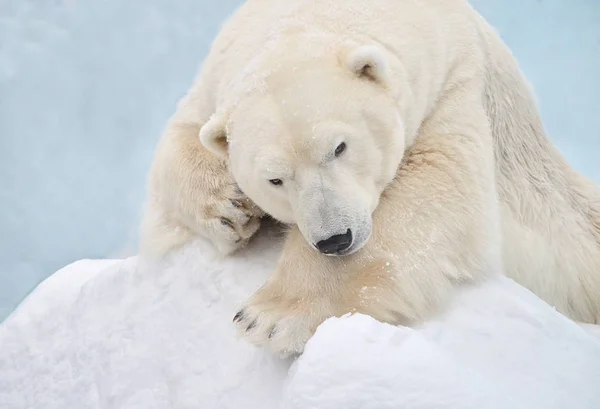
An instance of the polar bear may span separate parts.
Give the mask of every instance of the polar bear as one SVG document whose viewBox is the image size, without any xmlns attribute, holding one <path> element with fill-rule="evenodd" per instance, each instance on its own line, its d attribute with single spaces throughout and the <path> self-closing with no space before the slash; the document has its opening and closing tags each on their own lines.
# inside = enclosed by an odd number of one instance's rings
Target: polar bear
<svg viewBox="0 0 600 409">
<path fill-rule="evenodd" d="M 273 274 L 233 318 L 241 337 L 283 355 L 300 352 L 319 324 L 329 317 L 357 311 L 388 323 L 414 325 L 439 311 L 461 284 L 477 282 L 500 270 L 574 320 L 600 324 L 600 192 L 595 185 L 571 168 L 546 137 L 533 97 L 513 56 L 488 23 L 464 0 L 249 0 L 225 23 L 188 94 L 181 100 L 160 141 L 150 173 L 148 202 L 142 227 L 142 254 L 161 256 L 198 235 L 208 236 L 225 255 L 243 246 L 255 234 L 265 213 L 290 226 L 278 264 Z"/>
</svg>

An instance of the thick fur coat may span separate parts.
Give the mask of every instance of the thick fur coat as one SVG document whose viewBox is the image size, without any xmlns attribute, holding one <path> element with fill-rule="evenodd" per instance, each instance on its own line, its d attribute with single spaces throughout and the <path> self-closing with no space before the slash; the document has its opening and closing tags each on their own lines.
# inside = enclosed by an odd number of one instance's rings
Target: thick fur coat
<svg viewBox="0 0 600 409">
<path fill-rule="evenodd" d="M 600 323 L 600 189 L 570 166 L 546 137 L 532 93 L 513 56 L 497 34 L 465 0 L 287 0 L 249 0 L 225 23 L 188 94 L 180 102 L 161 139 L 150 174 L 148 202 L 142 228 L 142 254 L 160 256 L 201 234 L 211 239 L 225 255 L 244 245 L 258 229 L 263 211 L 291 225 L 277 268 L 264 286 L 253 295 L 234 319 L 242 337 L 282 354 L 299 352 L 319 324 L 329 316 L 357 311 L 394 324 L 416 324 L 441 308 L 461 283 L 478 281 L 500 270 L 576 321 Z M 318 244 L 352 231 L 345 256 L 327 256 Z"/>
</svg>

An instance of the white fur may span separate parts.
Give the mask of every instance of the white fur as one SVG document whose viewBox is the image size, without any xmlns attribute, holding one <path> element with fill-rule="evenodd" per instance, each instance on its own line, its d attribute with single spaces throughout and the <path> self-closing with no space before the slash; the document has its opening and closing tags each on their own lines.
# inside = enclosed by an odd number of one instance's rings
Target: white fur
<svg viewBox="0 0 600 409">
<path fill-rule="evenodd" d="M 299 352 L 316 327 L 327 317 L 357 310 L 389 323 L 417 323 L 440 309 L 459 283 L 476 282 L 501 265 L 508 275 L 575 320 L 600 323 L 600 193 L 596 186 L 572 169 L 545 135 L 531 92 L 510 52 L 490 26 L 464 0 L 346 0 L 249 0 L 226 24 L 216 40 L 200 74 L 170 121 L 151 170 L 150 199 L 143 234 L 143 253 L 163 254 L 196 233 L 210 236 L 218 247 L 232 251 L 252 235 L 256 226 L 245 230 L 245 223 L 260 216 L 258 211 L 244 219 L 227 207 L 230 191 L 223 187 L 236 183 L 263 210 L 291 226 L 277 269 L 235 319 L 241 335 L 252 342 L 282 353 Z M 315 240 L 353 228 L 358 238 L 349 257 L 325 257 L 313 248 Z M 347 151 L 337 159 L 331 153 L 342 139 L 348 143 Z M 236 219 L 228 231 L 213 224 L 220 218 Z M 227 134 L 228 144 L 215 143 L 214 136 Z M 271 186 L 267 179 L 283 179 L 282 187 Z M 208 121 L 218 111 L 220 122 Z"/>
</svg>

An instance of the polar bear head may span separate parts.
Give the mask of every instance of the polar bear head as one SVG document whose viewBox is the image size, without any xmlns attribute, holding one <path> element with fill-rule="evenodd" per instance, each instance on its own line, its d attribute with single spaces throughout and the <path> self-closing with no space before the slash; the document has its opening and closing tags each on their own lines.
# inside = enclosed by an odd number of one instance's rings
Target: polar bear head
<svg viewBox="0 0 600 409">
<path fill-rule="evenodd" d="M 389 85 L 389 70 L 384 52 L 378 46 L 356 46 L 335 58 L 287 63 L 278 61 L 278 68 L 272 70 L 250 91 L 245 92 L 227 112 L 213 115 L 200 131 L 200 138 L 205 147 L 215 154 L 229 160 L 229 167 L 240 188 L 264 211 L 282 222 L 297 225 L 307 241 L 322 253 L 329 255 L 348 255 L 360 249 L 370 237 L 372 226 L 372 215 L 386 186 L 395 176 L 405 149 L 404 127 Z"/>
</svg>

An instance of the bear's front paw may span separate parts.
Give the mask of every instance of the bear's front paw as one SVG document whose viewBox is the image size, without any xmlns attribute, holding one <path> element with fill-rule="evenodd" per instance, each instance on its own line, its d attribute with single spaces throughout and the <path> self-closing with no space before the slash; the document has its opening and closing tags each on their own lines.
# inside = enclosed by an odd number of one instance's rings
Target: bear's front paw
<svg viewBox="0 0 600 409">
<path fill-rule="evenodd" d="M 292 355 L 301 354 L 309 338 L 313 335 L 317 327 L 325 320 L 333 315 L 331 305 L 326 299 L 302 298 L 297 298 L 282 296 L 264 289 L 254 294 L 244 307 L 235 314 L 233 321 L 236 325 L 240 337 L 257 346 L 264 347 L 284 358 Z"/>
<path fill-rule="evenodd" d="M 206 227 L 205 235 L 211 240 L 221 253 L 226 255 L 231 253 L 246 245 L 250 238 L 256 233 L 260 226 L 260 219 L 264 213 L 246 197 L 235 185 L 231 184 L 222 189 L 210 197 L 205 207 L 205 219 L 204 224 Z"/>
</svg>

